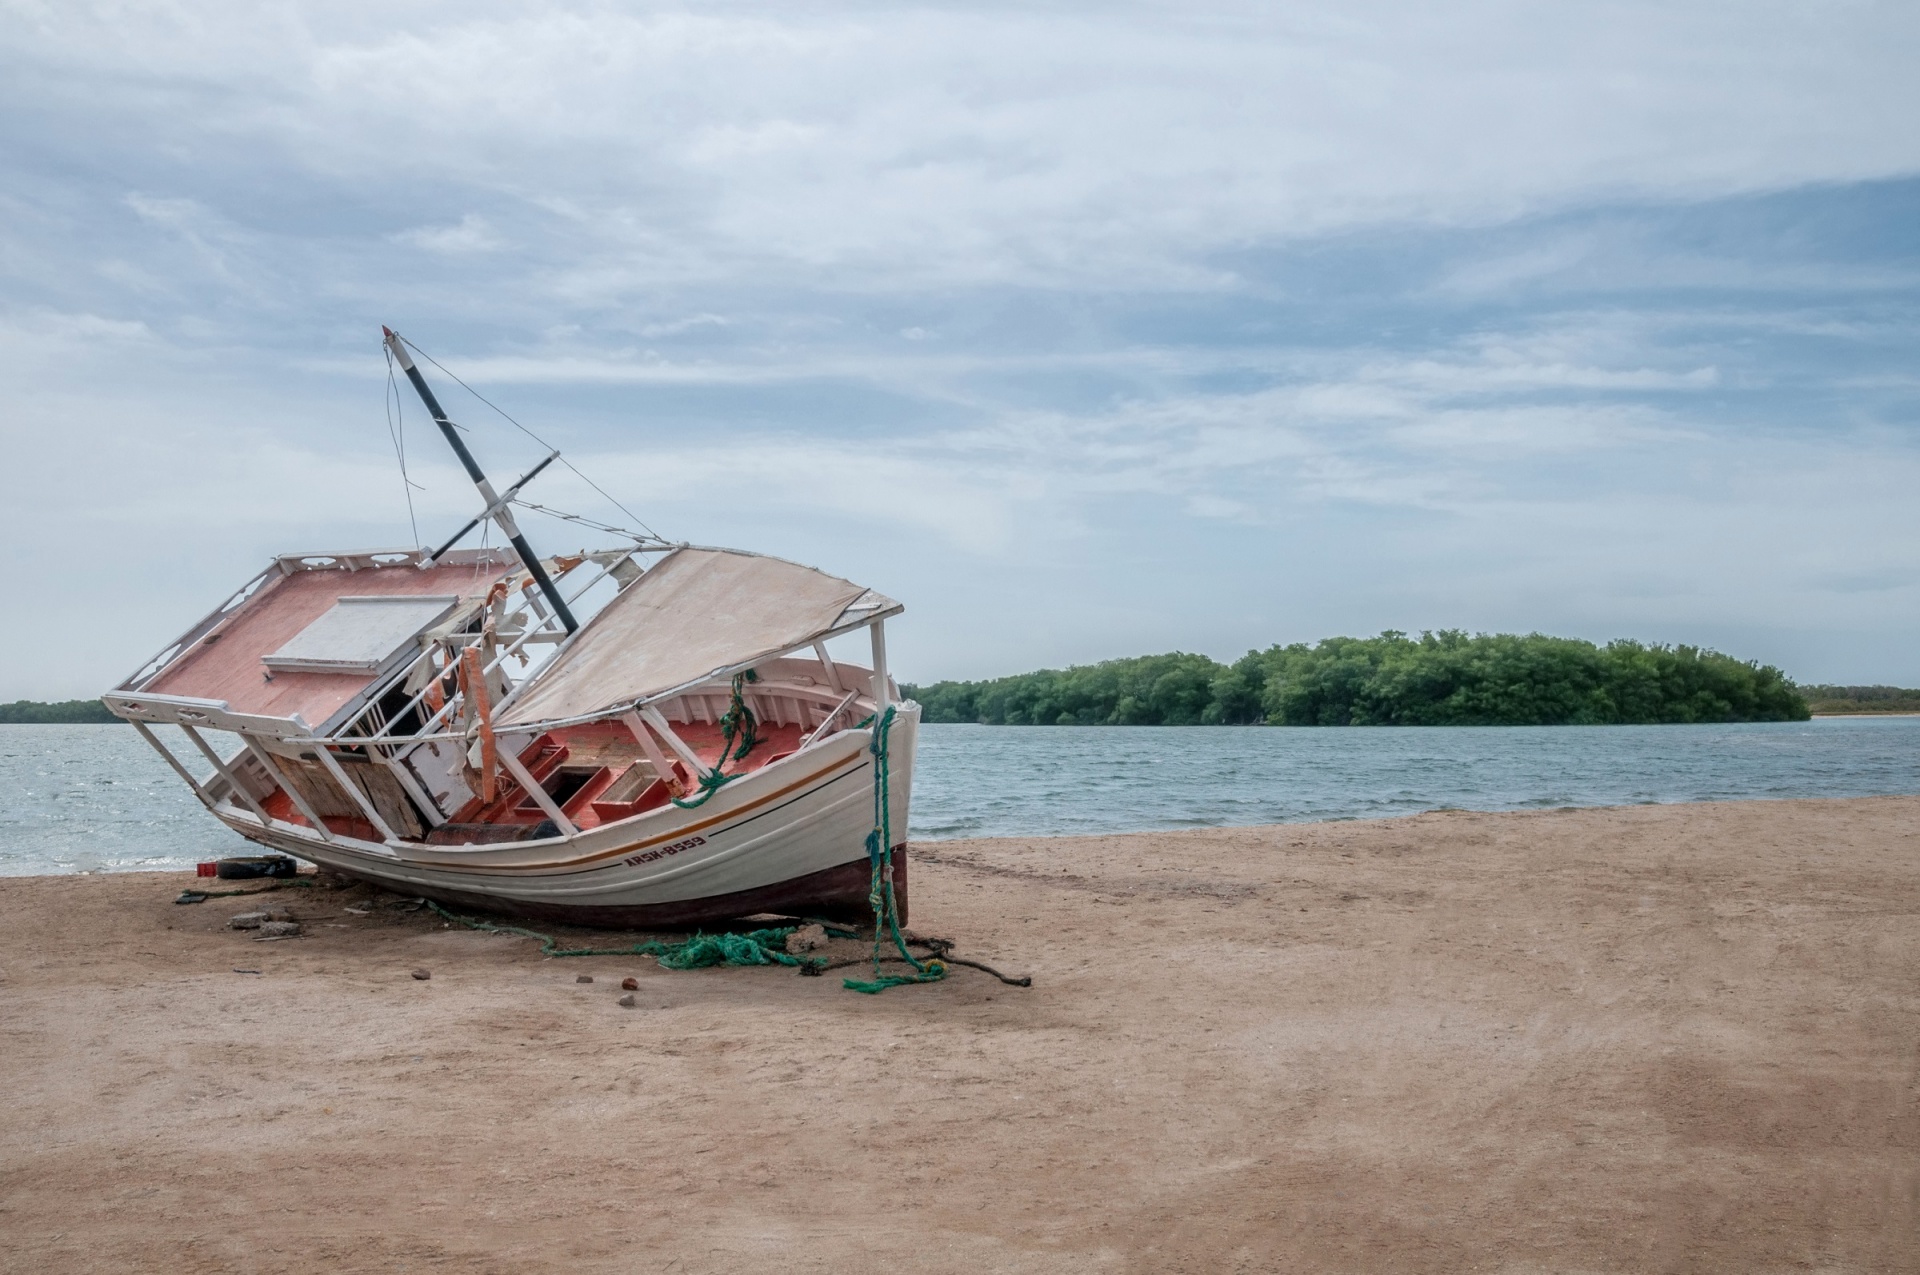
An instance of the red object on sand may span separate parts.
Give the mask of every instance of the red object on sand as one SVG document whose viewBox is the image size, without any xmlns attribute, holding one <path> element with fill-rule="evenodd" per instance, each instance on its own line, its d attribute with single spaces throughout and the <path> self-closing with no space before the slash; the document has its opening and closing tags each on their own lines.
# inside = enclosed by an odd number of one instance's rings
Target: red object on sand
<svg viewBox="0 0 1920 1275">
<path fill-rule="evenodd" d="M 217 873 L 217 864 L 213 862 L 204 862 L 196 864 L 196 877 L 215 877 Z"/>
</svg>

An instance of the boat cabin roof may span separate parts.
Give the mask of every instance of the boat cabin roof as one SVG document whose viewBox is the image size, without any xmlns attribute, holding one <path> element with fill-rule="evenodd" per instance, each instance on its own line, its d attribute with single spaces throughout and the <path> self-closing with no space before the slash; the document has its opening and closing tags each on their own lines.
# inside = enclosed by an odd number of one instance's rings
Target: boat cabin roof
<svg viewBox="0 0 1920 1275">
<path fill-rule="evenodd" d="M 602 609 L 501 713 L 501 729 L 582 721 L 677 692 L 899 612 L 901 606 L 892 599 L 816 569 L 777 558 L 728 549 L 682 547 L 670 552 Z"/>
<path fill-rule="evenodd" d="M 483 600 L 495 582 L 519 567 L 510 552 L 477 549 L 449 553 L 438 562 L 423 565 L 419 552 L 298 554 L 279 557 L 242 600 L 214 614 L 183 638 L 157 671 L 144 679 L 138 674 L 120 689 L 225 702 L 234 712 L 301 719 L 317 727 L 326 722 L 375 681 L 396 657 L 416 653 L 419 633 L 467 605 Z"/>
</svg>

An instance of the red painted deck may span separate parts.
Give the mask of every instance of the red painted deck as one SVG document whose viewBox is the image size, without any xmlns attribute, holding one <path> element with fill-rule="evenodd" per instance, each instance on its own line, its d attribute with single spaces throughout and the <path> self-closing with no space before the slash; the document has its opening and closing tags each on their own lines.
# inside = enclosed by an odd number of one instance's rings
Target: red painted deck
<svg viewBox="0 0 1920 1275">
<path fill-rule="evenodd" d="M 597 768 L 602 772 L 567 798 L 561 807 L 578 828 L 593 828 L 604 822 L 593 804 L 629 766 L 641 760 L 643 752 L 622 723 L 601 722 L 557 729 L 546 734 L 521 756 L 522 763 L 551 791 L 550 777 L 556 770 Z M 547 817 L 504 771 L 500 774 L 501 792 L 493 803 L 472 802 L 452 817 L 455 824 L 538 824 Z M 760 725 L 756 733 L 761 742 L 742 760 L 728 762 L 723 769 L 729 774 L 747 774 L 797 749 L 804 732 L 798 725 Z M 723 740 L 719 726 L 707 723 L 675 724 L 675 733 L 696 753 L 705 768 L 711 769 L 720 756 Z"/>
<path fill-rule="evenodd" d="M 550 778 L 557 769 L 596 768 L 601 772 L 567 798 L 562 809 L 582 831 L 607 822 L 594 804 L 628 767 L 642 760 L 642 752 L 623 724 L 602 722 L 564 728 L 544 735 L 520 757 L 524 765 L 551 791 Z M 490 824 L 525 829 L 545 821 L 546 815 L 504 770 L 499 775 L 499 793 L 491 804 L 473 800 L 452 815 L 451 826 L 469 830 L 465 836 L 452 836 L 447 829 L 428 838 L 440 844 L 458 844 L 472 835 L 476 825 Z M 805 731 L 797 725 L 761 725 L 756 732 L 760 742 L 744 760 L 729 762 L 724 768 L 728 774 L 747 774 L 797 750 Z M 718 760 L 723 740 L 719 726 L 706 723 L 676 725 L 676 731 L 709 769 Z M 274 819 L 307 827 L 308 823 L 284 791 L 276 789 L 261 802 Z M 337 834 L 375 841 L 381 839 L 371 823 L 356 817 L 328 816 L 325 823 Z"/>
</svg>

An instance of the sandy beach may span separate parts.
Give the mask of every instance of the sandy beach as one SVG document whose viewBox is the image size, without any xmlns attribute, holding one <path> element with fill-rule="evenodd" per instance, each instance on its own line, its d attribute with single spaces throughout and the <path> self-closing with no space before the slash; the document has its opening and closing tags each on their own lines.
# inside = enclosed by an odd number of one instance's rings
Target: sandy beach
<svg viewBox="0 0 1920 1275">
<path fill-rule="evenodd" d="M 456 929 L 358 890 L 295 889 L 264 897 L 302 920 L 301 938 L 262 943 L 225 925 L 253 899 L 170 902 L 193 878 L 168 873 L 0 880 L 0 1266 L 17 1271 L 1506 1271 L 1920 1271 L 1920 797 L 1479 814 L 1090 838 L 943 842 L 913 847 L 913 927 L 1035 983 L 1020 991 L 964 969 L 944 984 L 863 996 L 780 968 L 669 973 L 643 958 L 543 959 L 531 941 Z M 639 979 L 636 1007 L 618 1006 L 622 977 Z"/>
</svg>

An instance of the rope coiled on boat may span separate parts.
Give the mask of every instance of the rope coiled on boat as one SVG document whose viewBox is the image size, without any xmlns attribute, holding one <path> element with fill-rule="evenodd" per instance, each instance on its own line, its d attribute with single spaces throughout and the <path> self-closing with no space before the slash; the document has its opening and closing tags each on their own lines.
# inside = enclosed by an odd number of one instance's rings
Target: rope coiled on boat
<svg viewBox="0 0 1920 1275">
<path fill-rule="evenodd" d="M 723 786 L 740 775 L 722 773 L 722 767 L 728 760 L 741 761 L 763 740 L 757 735 L 757 719 L 744 700 L 742 684 L 758 680 L 756 673 L 750 669 L 732 678 L 730 707 L 720 720 L 723 742 L 721 753 L 713 768 L 697 781 L 698 796 L 688 799 L 672 797 L 672 804 L 682 809 L 694 809 L 704 804 Z M 735 738 L 740 741 L 736 750 Z"/>
</svg>

